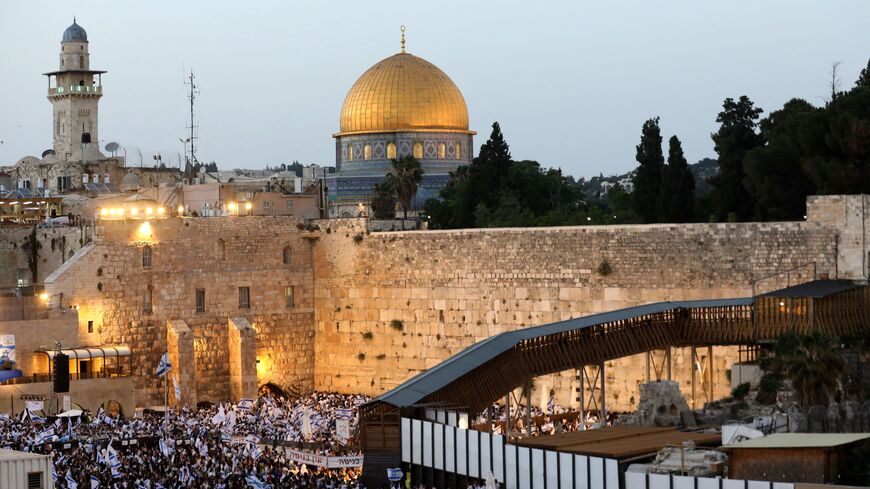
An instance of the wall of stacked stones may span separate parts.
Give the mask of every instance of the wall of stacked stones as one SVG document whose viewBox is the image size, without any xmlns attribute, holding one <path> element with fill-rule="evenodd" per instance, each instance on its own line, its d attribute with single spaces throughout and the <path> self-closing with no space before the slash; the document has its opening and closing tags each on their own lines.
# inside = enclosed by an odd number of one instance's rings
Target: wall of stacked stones
<svg viewBox="0 0 870 489">
<path fill-rule="evenodd" d="M 36 281 L 40 283 L 55 270 L 75 252 L 83 247 L 88 241 L 90 234 L 90 230 L 76 227 L 38 228 L 36 234 L 38 242 L 37 277 Z M 4 229 L 0 232 L 0 287 L 15 287 L 19 276 L 31 280 L 29 261 L 31 254 L 29 246 L 29 237 L 34 229 L 28 227 Z"/>
<path fill-rule="evenodd" d="M 149 230 L 130 224 L 103 224 L 94 246 L 77 255 L 51 278 L 50 290 L 65 292 L 66 304 L 78 307 L 81 332 L 86 333 L 89 321 L 93 321 L 92 344 L 127 344 L 133 349 L 138 403 L 142 405 L 163 403 L 163 384 L 154 376 L 154 370 L 166 346 L 167 320 L 184 319 L 194 334 L 195 366 L 175 366 L 196 369 L 196 399 L 209 401 L 224 400 L 230 398 L 228 350 L 228 318 L 241 316 L 248 319 L 257 332 L 257 367 L 260 384 L 268 382 L 305 391 L 313 389 L 313 273 L 310 241 L 302 237 L 295 218 L 216 218 L 168 219 L 151 222 Z M 250 287 L 250 309 L 239 308 L 239 287 Z M 196 289 L 205 290 L 205 312 L 196 312 Z M 294 307 L 286 307 L 285 286 L 294 286 Z M 143 307 L 149 286 L 154 293 L 151 313 Z M 143 267 L 143 248 L 151 247 L 151 267 Z M 284 264 L 284 249 L 290 247 L 292 263 Z"/>
<path fill-rule="evenodd" d="M 754 280 L 795 268 L 794 272 L 763 280 L 764 288 L 770 290 L 811 278 L 813 269 L 836 277 L 837 237 L 833 229 L 817 223 L 762 223 L 620 226 L 367 233 L 363 220 L 323 221 L 320 238 L 314 249 L 315 277 L 315 388 L 377 395 L 478 341 L 502 332 L 645 303 L 672 300 L 728 298 L 750 296 Z M 645 380 L 645 360 L 642 355 L 608 362 L 606 388 L 612 409 L 629 409 L 637 399 L 636 384 Z M 572 403 L 573 372 L 539 379 L 533 401 L 544 403 L 554 387 L 561 405 Z M 727 395 L 730 390 L 725 367 L 737 359 L 736 348 L 716 349 L 716 397 Z M 685 392 L 691 391 L 691 358 L 687 349 L 674 353 L 674 375 Z"/>
</svg>

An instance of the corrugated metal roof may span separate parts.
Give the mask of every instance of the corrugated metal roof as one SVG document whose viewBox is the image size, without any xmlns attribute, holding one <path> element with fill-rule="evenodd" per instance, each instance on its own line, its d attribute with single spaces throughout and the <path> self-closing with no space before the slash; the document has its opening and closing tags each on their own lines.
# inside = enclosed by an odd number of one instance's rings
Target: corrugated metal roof
<svg viewBox="0 0 870 489">
<path fill-rule="evenodd" d="M 840 433 L 832 434 L 810 433 L 779 433 L 759 438 L 747 440 L 736 444 L 723 447 L 730 449 L 755 448 L 822 448 L 840 446 L 863 440 L 870 439 L 870 433 Z"/>
<path fill-rule="evenodd" d="M 508 351 L 522 341 L 568 331 L 583 329 L 605 323 L 630 319 L 642 316 L 664 312 L 676 309 L 689 308 L 740 306 L 752 304 L 753 298 L 661 302 L 621 309 L 539 326 L 501 333 L 476 343 L 437 365 L 417 375 L 375 399 L 371 402 L 383 402 L 399 407 L 411 406 L 499 355 Z"/>
<path fill-rule="evenodd" d="M 862 286 L 850 280 L 816 280 L 813 281 L 789 287 L 761 295 L 761 297 L 777 297 L 796 298 L 800 297 L 821 298 L 826 296 Z"/>
</svg>

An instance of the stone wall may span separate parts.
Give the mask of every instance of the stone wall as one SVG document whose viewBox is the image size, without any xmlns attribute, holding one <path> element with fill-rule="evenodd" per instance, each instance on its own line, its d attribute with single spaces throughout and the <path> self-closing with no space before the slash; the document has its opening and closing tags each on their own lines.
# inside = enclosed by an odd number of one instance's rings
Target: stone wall
<svg viewBox="0 0 870 489">
<path fill-rule="evenodd" d="M 837 237 L 831 229 L 818 223 L 768 223 L 611 226 L 378 233 L 368 234 L 363 220 L 322 221 L 321 236 L 315 248 L 316 389 L 379 394 L 484 338 L 507 331 L 645 303 L 672 300 L 742 297 L 751 295 L 753 280 L 816 262 L 816 272 L 837 275 Z M 637 397 L 636 384 L 646 380 L 643 355 L 607 363 L 608 404 L 614 409 L 628 409 Z M 572 373 L 542 378 L 533 401 L 544 403 L 551 387 L 562 393 L 561 405 L 571 402 Z M 728 394 L 725 367 L 736 359 L 736 349 L 716 349 L 716 395 Z M 674 352 L 674 376 L 684 390 L 690 390 L 691 360 L 687 350 Z M 770 289 L 787 285 L 785 274 L 765 281 Z M 812 265 L 802 279 L 811 279 Z"/>
<path fill-rule="evenodd" d="M 37 228 L 38 251 L 37 272 L 36 282 L 40 283 L 78 250 L 82 248 L 90 238 L 90 230 L 85 228 L 71 227 Z M 31 277 L 29 265 L 30 250 L 27 244 L 29 236 L 34 229 L 29 228 L 12 228 L 0 230 L 0 288 L 16 286 L 18 277 L 24 278 L 30 283 Z"/>
<path fill-rule="evenodd" d="M 184 320 L 193 335 L 193 389 L 197 400 L 226 400 L 233 394 L 230 379 L 249 373 L 231 372 L 229 318 L 244 317 L 255 329 L 257 384 L 271 382 L 303 392 L 312 389 L 379 394 L 484 338 L 506 331 L 656 301 L 743 297 L 812 279 L 813 274 L 852 278 L 863 277 L 865 240 L 855 236 L 856 218 L 863 223 L 860 198 L 832 196 L 811 199 L 807 222 L 576 227 L 369 233 L 365 219 L 319 220 L 320 231 L 300 231 L 294 218 L 272 217 L 176 218 L 152 221 L 147 227 L 134 222 L 101 224 L 96 242 L 85 247 L 46 280 L 49 293 L 64 293 L 65 304 L 79 307 L 79 334 L 85 338 L 89 320 L 94 331 L 92 344 L 122 343 L 132 346 L 139 404 L 153 404 L 162 401 L 162 385 L 152 373 L 166 345 L 168 320 Z M 605 374 L 608 405 L 612 410 L 632 409 L 638 399 L 637 384 L 648 380 L 643 354 L 608 362 Z M 575 406 L 576 371 L 568 371 L 536 379 L 533 402 L 544 405 L 553 389 L 561 406 Z M 726 396 L 731 388 L 725 374 L 737 357 L 736 347 L 717 347 L 714 352 L 714 397 Z M 693 367 L 690 349 L 675 349 L 673 356 L 673 376 L 689 398 Z M 251 309 L 239 308 L 239 287 L 250 287 Z M 205 290 L 205 312 L 196 312 L 196 289 Z M 294 304 L 287 308 L 284 287 L 294 286 Z M 151 249 L 151 267 L 142 265 L 146 245 Z M 150 286 L 152 300 L 150 312 L 144 304 Z M 291 263 L 284 264 L 284 248 L 288 247 Z"/>
<path fill-rule="evenodd" d="M 257 341 L 258 383 L 272 382 L 304 391 L 313 388 L 313 276 L 310 241 L 302 237 L 293 218 L 232 217 L 228 218 L 195 218 L 154 220 L 147 224 L 118 222 L 101 224 L 94 244 L 81 252 L 45 281 L 49 293 L 64 293 L 66 303 L 78 307 L 81 331 L 91 320 L 100 344 L 128 344 L 133 350 L 138 403 L 144 405 L 162 403 L 162 384 L 153 373 L 166 346 L 167 322 L 182 318 L 193 333 L 196 376 L 196 399 L 201 400 L 224 400 L 230 397 L 228 350 L 228 317 L 245 317 L 264 341 Z M 250 308 L 240 307 L 239 287 L 249 287 Z M 205 292 L 204 312 L 196 311 L 196 290 Z M 293 287 L 294 303 L 288 308 L 285 301 L 285 287 Z M 142 264 L 146 246 L 150 248 L 151 265 Z M 284 264 L 285 246 L 290 263 Z M 151 311 L 146 305 L 150 291 Z"/>
</svg>

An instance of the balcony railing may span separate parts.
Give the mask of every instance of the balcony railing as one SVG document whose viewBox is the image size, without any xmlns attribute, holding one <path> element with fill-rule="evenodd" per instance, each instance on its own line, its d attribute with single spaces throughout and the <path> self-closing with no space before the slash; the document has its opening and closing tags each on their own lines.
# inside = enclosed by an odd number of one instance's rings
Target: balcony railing
<svg viewBox="0 0 870 489">
<path fill-rule="evenodd" d="M 102 86 L 78 85 L 70 85 L 68 86 L 61 86 L 49 88 L 48 91 L 49 95 L 73 93 L 96 94 L 102 94 Z"/>
</svg>

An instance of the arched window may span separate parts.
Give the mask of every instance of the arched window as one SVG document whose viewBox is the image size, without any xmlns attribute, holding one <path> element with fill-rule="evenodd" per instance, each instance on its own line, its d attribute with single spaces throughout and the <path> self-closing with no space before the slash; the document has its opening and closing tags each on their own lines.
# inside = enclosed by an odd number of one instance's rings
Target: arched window
<svg viewBox="0 0 870 489">
<path fill-rule="evenodd" d="M 438 147 L 438 158 L 443 160 L 446 156 L 446 146 L 444 143 L 440 143 Z"/>
<path fill-rule="evenodd" d="M 81 56 L 79 58 L 79 68 L 82 69 L 84 68 L 84 58 L 85 57 Z"/>
<path fill-rule="evenodd" d="M 286 264 L 291 264 L 292 262 L 292 251 L 290 246 L 289 245 L 284 247 L 283 252 L 283 263 Z"/>
<path fill-rule="evenodd" d="M 422 143 L 418 142 L 415 142 L 413 148 L 413 157 L 417 159 L 421 159 L 423 156 L 423 148 Z"/>
<path fill-rule="evenodd" d="M 455 145 L 455 156 L 457 160 L 461 159 L 461 145 L 458 141 Z"/>
<path fill-rule="evenodd" d="M 391 142 L 387 144 L 387 158 L 390 159 L 395 159 L 396 157 L 396 145 Z"/>
<path fill-rule="evenodd" d="M 219 238 L 217 241 L 216 246 L 216 251 L 217 257 L 219 261 L 224 261 L 225 259 L 225 243 L 223 239 Z"/>
<path fill-rule="evenodd" d="M 349 161 L 353 161 L 353 146 L 350 144 L 348 144 L 347 147 L 347 160 Z"/>
<path fill-rule="evenodd" d="M 152 248 L 149 246 L 144 246 L 142 254 L 142 266 L 147 268 L 152 266 Z"/>
<path fill-rule="evenodd" d="M 364 149 L 364 159 L 368 161 L 372 159 L 372 149 L 370 144 L 365 144 Z"/>
</svg>

